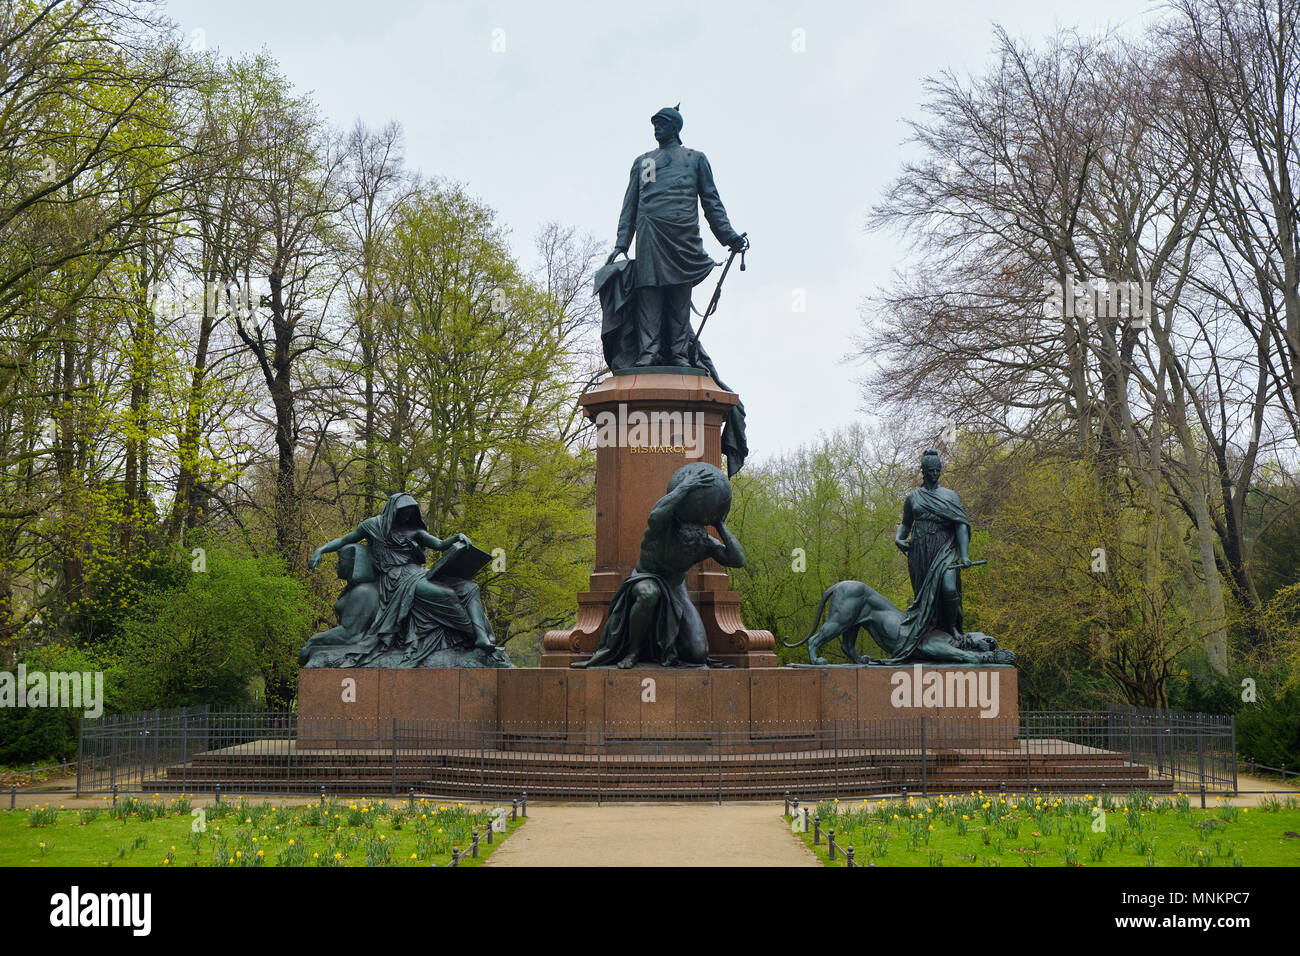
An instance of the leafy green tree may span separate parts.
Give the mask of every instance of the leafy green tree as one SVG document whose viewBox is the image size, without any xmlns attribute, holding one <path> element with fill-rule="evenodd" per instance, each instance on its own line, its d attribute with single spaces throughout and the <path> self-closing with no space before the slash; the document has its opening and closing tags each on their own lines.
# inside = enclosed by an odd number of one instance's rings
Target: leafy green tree
<svg viewBox="0 0 1300 956">
<path fill-rule="evenodd" d="M 287 709 L 295 693 L 298 652 L 321 610 L 301 583 L 286 574 L 282 563 L 274 555 L 254 556 L 219 542 L 206 550 L 206 571 L 191 571 L 179 587 L 153 592 L 142 599 L 124 625 L 113 673 L 123 709 L 131 710 L 205 703 L 227 707 L 248 706 L 258 684 L 263 690 L 268 708 Z"/>
<path fill-rule="evenodd" d="M 67 760 L 77 756 L 78 725 L 86 710 L 61 707 L 0 707 L 0 763 L 17 763 Z M 30 651 L 21 659 L 29 675 L 35 671 L 93 674 L 102 670 L 102 663 L 94 656 L 78 649 L 57 645 L 52 645 Z"/>
<path fill-rule="evenodd" d="M 734 573 L 742 596 L 746 624 L 778 634 L 777 653 L 784 661 L 806 661 L 806 650 L 783 648 L 781 641 L 802 638 L 811 630 L 814 611 L 825 589 L 843 579 L 863 580 L 903 607 L 911 600 L 905 561 L 892 544 L 908 474 L 895 455 L 886 451 L 889 435 L 856 426 L 835 433 L 790 454 L 765 462 L 748 465 L 734 480 L 734 502 L 729 522 L 746 550 L 747 566 Z M 867 653 L 876 653 L 868 635 L 861 633 L 858 645 Z M 840 655 L 838 642 L 825 648 L 832 657 Z"/>
</svg>

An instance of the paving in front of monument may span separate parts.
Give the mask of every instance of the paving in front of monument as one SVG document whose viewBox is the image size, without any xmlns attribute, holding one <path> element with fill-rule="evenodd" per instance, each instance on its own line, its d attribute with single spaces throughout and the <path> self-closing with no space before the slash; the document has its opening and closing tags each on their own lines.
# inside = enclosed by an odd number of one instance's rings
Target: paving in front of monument
<svg viewBox="0 0 1300 956">
<path fill-rule="evenodd" d="M 528 822 L 491 856 L 487 866 L 819 866 L 818 861 L 782 819 L 782 804 L 572 805 L 542 806 L 529 803 Z"/>
</svg>

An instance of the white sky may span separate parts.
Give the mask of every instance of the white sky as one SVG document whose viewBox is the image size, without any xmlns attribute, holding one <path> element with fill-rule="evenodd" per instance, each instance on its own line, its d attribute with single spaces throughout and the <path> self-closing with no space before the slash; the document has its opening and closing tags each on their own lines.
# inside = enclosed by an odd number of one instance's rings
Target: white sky
<svg viewBox="0 0 1300 956">
<path fill-rule="evenodd" d="M 907 249 L 892 234 L 866 234 L 863 219 L 897 172 L 906 153 L 904 119 L 919 117 L 923 79 L 946 69 L 970 75 L 989 65 L 994 22 L 1018 37 L 1035 41 L 1060 27 L 1137 32 L 1155 8 L 1145 0 L 1093 0 L 1085 6 L 1060 0 L 867 2 L 659 0 L 654 4 L 557 0 L 471 4 L 406 0 L 172 0 L 165 8 L 181 29 L 228 54 L 269 49 L 301 91 L 310 91 L 334 125 L 349 126 L 357 116 L 376 127 L 393 118 L 404 126 L 407 164 L 428 174 L 459 181 L 497 210 L 522 261 L 534 265 L 532 239 L 541 224 L 552 219 L 576 226 L 610 247 L 632 158 L 654 145 L 648 117 L 658 108 L 682 101 L 684 144 L 707 153 L 732 223 L 752 240 L 746 273 L 733 269 L 703 339 L 724 379 L 745 401 L 754 460 L 812 441 L 820 433 L 865 417 L 852 366 L 843 362 L 861 318 L 862 301 L 906 265 Z M 695 307 L 704 310 L 716 278 L 696 287 Z M 718 260 L 724 254 L 702 223 L 706 247 Z M 792 50 L 795 30 L 803 30 L 806 52 Z M 795 290 L 803 290 L 807 311 L 794 312 Z"/>
</svg>

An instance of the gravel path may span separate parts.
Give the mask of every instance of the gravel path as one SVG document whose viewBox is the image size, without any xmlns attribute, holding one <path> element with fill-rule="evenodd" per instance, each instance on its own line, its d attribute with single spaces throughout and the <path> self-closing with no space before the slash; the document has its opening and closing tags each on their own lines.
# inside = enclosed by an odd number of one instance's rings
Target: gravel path
<svg viewBox="0 0 1300 956">
<path fill-rule="evenodd" d="M 783 821 L 781 804 L 771 804 L 591 805 L 536 806 L 530 803 L 527 822 L 491 858 L 487 866 L 815 866 L 818 862 Z"/>
</svg>

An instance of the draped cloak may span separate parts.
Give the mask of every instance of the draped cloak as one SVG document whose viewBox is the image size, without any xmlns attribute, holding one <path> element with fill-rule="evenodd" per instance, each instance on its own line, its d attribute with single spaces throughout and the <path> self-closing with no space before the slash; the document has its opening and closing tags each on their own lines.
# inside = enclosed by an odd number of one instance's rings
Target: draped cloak
<svg viewBox="0 0 1300 956">
<path fill-rule="evenodd" d="M 900 626 L 898 646 L 892 657 L 885 659 L 871 659 L 872 664 L 894 665 L 907 663 L 922 639 L 939 625 L 944 610 L 942 599 L 942 581 L 944 574 L 958 559 L 956 532 L 958 525 L 965 525 L 969 531 L 970 523 L 958 496 L 950 489 L 939 487 L 932 491 L 922 487 L 909 493 L 913 521 L 908 555 L 909 573 L 914 591 L 914 599 L 905 613 Z M 960 569 L 956 571 L 958 597 L 961 592 Z M 959 620 L 952 623 L 960 630 L 963 623 Z"/>
<path fill-rule="evenodd" d="M 597 649 L 591 658 L 571 665 L 576 668 L 613 666 L 636 650 L 639 660 L 656 662 L 664 666 L 679 666 L 680 660 L 677 639 L 684 615 L 696 612 L 687 595 L 684 579 L 673 586 L 663 577 L 650 572 L 636 570 L 620 586 L 610 605 L 609 615 Z M 659 589 L 659 598 L 655 608 L 655 620 L 646 631 L 646 639 L 653 647 L 634 648 L 629 616 L 635 603 L 634 586 L 643 581 L 651 582 Z"/>
<path fill-rule="evenodd" d="M 634 367 L 640 349 L 635 322 L 636 314 L 634 264 L 632 260 L 620 260 L 599 269 L 596 274 L 594 285 L 602 307 L 602 347 L 607 365 L 612 372 Z M 741 470 L 749 451 L 746 434 L 746 415 L 743 403 L 737 403 L 728 413 L 723 425 L 721 440 L 721 450 L 726 458 L 728 478 Z M 704 371 L 724 390 L 731 391 L 720 377 L 712 360 L 697 338 L 694 367 Z"/>
<path fill-rule="evenodd" d="M 426 548 L 413 537 L 412 530 L 395 528 L 396 515 L 402 508 L 419 506 L 409 494 L 391 494 L 380 515 L 365 519 L 359 527 L 367 541 L 379 591 L 379 609 L 345 666 L 382 666 L 415 667 L 439 649 L 468 647 L 474 640 L 473 627 L 463 603 L 477 599 L 477 587 L 472 581 L 450 578 L 430 582 L 434 592 L 417 595 L 416 590 L 425 575 Z M 425 529 L 421 518 L 418 529 Z"/>
</svg>

